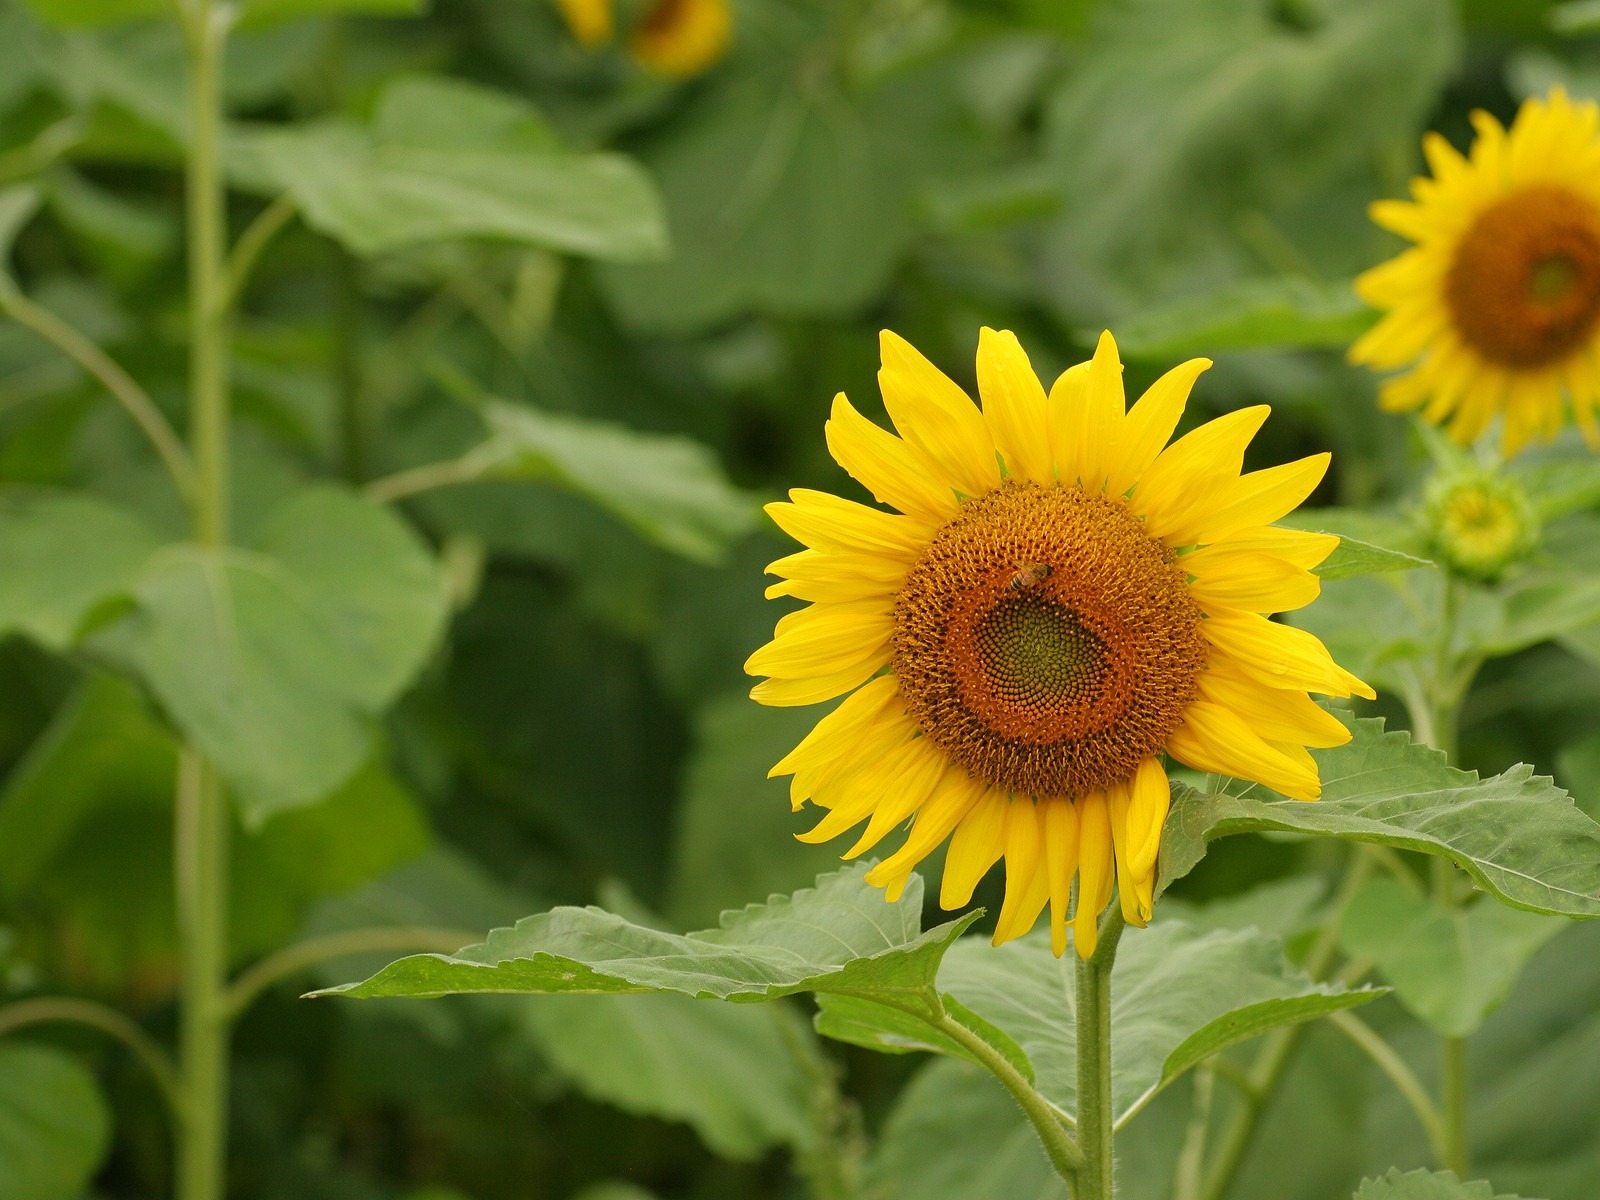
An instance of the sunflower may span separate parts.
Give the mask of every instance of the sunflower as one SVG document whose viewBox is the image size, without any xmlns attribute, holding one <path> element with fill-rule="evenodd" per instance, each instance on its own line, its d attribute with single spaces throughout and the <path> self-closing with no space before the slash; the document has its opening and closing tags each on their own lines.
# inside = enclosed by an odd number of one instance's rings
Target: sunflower
<svg viewBox="0 0 1600 1200">
<path fill-rule="evenodd" d="M 686 77 L 705 71 L 726 53 L 731 33 L 730 0 L 650 0 L 630 38 L 630 52 L 644 66 L 663 75 Z M 556 0 L 576 40 L 590 50 L 610 42 L 614 31 L 613 0 Z"/>
<path fill-rule="evenodd" d="M 1503 452 L 1509 457 L 1535 437 L 1553 438 L 1562 427 L 1564 396 L 1591 446 L 1600 446 L 1593 409 L 1600 395 L 1600 109 L 1592 102 L 1574 103 L 1558 88 L 1547 99 L 1524 102 L 1508 131 L 1481 110 L 1471 116 L 1477 135 L 1465 158 L 1436 133 L 1426 134 L 1422 145 L 1433 177 L 1412 180 L 1413 201 L 1380 201 L 1371 208 L 1372 220 L 1417 244 L 1360 276 L 1355 285 L 1361 296 L 1387 315 L 1350 350 L 1351 361 L 1381 370 L 1412 369 L 1384 383 L 1379 399 L 1387 410 L 1421 409 L 1462 445 L 1476 440 L 1500 415 Z"/>
<path fill-rule="evenodd" d="M 1208 422 L 1167 446 L 1205 359 L 1175 367 L 1126 410 L 1115 340 L 1103 334 L 1092 360 L 1064 372 L 1047 395 L 1013 334 L 983 329 L 976 362 L 982 410 L 903 339 L 884 331 L 879 382 L 897 438 L 836 397 L 825 434 L 832 456 L 894 514 L 818 491 L 796 489 L 766 511 L 806 548 L 767 568 L 782 579 L 766 593 L 810 602 L 778 620 L 774 638 L 747 660 L 747 672 L 768 677 L 751 691 L 765 705 L 808 705 L 848 694 L 771 773 L 792 775 L 791 802 L 828 810 L 802 840 L 819 843 L 867 822 L 846 858 L 862 854 L 909 820 L 907 840 L 867 876 L 896 900 L 916 864 L 949 838 L 940 904 L 963 907 L 982 876 L 1003 857 L 1007 882 L 995 944 L 1025 934 L 1048 904 L 1055 954 L 1064 953 L 1072 880 L 1078 879 L 1073 940 L 1080 956 L 1094 952 L 1098 918 L 1116 885 L 1126 919 L 1142 926 L 1151 916 L 1156 859 L 1170 796 L 1162 754 L 1200 770 L 1260 782 L 1292 798 L 1316 800 L 1321 784 L 1308 749 L 1345 743 L 1347 728 L 1306 694 L 1373 696 L 1314 636 L 1263 615 L 1302 607 L 1319 593 L 1313 568 L 1338 544 L 1334 536 L 1272 527 L 1322 480 L 1328 455 L 1241 475 L 1242 454 L 1270 410 L 1252 406 Z"/>
</svg>

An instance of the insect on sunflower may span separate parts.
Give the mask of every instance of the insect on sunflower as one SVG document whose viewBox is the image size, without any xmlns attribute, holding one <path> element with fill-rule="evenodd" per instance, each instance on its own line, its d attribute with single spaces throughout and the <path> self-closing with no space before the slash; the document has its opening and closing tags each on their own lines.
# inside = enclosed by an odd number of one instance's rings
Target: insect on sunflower
<svg viewBox="0 0 1600 1200">
<path fill-rule="evenodd" d="M 1592 102 L 1574 103 L 1558 88 L 1545 99 L 1528 99 L 1508 130 L 1485 111 L 1471 114 L 1477 135 L 1465 157 L 1437 133 L 1426 134 L 1422 145 L 1433 176 L 1412 180 L 1413 201 L 1381 200 L 1370 210 L 1374 222 L 1416 243 L 1393 259 L 1362 274 L 1355 283 L 1360 296 L 1387 314 L 1351 347 L 1350 360 L 1380 370 L 1410 369 L 1383 384 L 1379 402 L 1393 412 L 1418 408 L 1462 445 L 1476 441 L 1499 416 L 1503 453 L 1509 457 L 1536 437 L 1553 438 L 1564 424 L 1564 397 L 1590 445 L 1600 447 L 1593 409 L 1600 395 L 1600 109 Z"/>
<path fill-rule="evenodd" d="M 1266 618 L 1311 602 L 1320 586 L 1312 571 L 1338 539 L 1271 525 L 1303 501 L 1325 474 L 1327 454 L 1241 475 L 1243 451 L 1269 413 L 1264 405 L 1229 413 L 1168 444 L 1206 359 L 1173 368 L 1127 409 L 1115 341 L 1104 333 L 1092 360 L 1064 372 L 1047 395 L 1013 334 L 983 329 L 976 362 L 982 409 L 899 336 L 884 331 L 879 383 L 898 438 L 865 419 L 839 394 L 825 429 L 831 455 L 893 513 L 801 488 L 767 509 L 778 525 L 808 548 L 772 563 L 769 593 L 810 602 L 778 620 L 774 638 L 746 661 L 760 703 L 805 706 L 848 694 L 771 773 L 792 775 L 791 802 L 828 810 L 803 840 L 820 843 L 867 822 L 846 858 L 862 854 L 910 819 L 907 840 L 867 875 L 894 900 L 919 862 L 949 838 L 940 902 L 946 909 L 966 905 L 979 879 L 1003 857 L 1007 883 L 995 943 L 1025 934 L 1048 904 L 1055 954 L 1064 953 L 1072 882 L 1078 880 L 1072 939 L 1080 956 L 1093 954 L 1098 919 L 1116 886 L 1126 919 L 1142 926 L 1151 915 L 1157 853 L 1170 799 L 1163 754 L 1197 769 L 1259 782 L 1295 799 L 1316 800 L 1321 784 L 1308 749 L 1345 743 L 1347 728 L 1307 695 L 1373 695 L 1311 635 Z"/>
</svg>

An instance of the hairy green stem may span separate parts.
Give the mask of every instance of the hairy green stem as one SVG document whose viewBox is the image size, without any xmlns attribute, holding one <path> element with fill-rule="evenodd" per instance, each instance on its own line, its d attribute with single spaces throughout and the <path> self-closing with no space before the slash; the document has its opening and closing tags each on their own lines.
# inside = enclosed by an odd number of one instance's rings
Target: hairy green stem
<svg viewBox="0 0 1600 1200">
<path fill-rule="evenodd" d="M 993 1074 L 1018 1103 L 1035 1131 L 1055 1172 L 1070 1184 L 1075 1184 L 1085 1163 L 1083 1155 L 1055 1109 L 1002 1054 L 986 1041 L 946 1013 L 941 1013 L 938 1019 L 929 1023 L 967 1050 L 971 1056 Z"/>
<path fill-rule="evenodd" d="M 29 1025 L 61 1022 L 74 1023 L 97 1029 L 122 1042 L 147 1070 L 173 1116 L 182 1119 L 182 1084 L 168 1054 L 145 1030 L 125 1014 L 104 1004 L 75 997 L 36 997 L 9 1004 L 0 1009 L 0 1037 Z"/>
<path fill-rule="evenodd" d="M 180 953 L 180 1060 L 183 1095 L 183 1119 L 178 1149 L 177 1200 L 219 1200 L 223 1196 L 226 1146 L 229 1018 L 225 1003 L 228 938 L 226 917 L 228 832 L 221 782 L 214 768 L 187 745 L 180 758 L 175 829 L 176 894 Z"/>
<path fill-rule="evenodd" d="M 1075 968 L 1077 1100 L 1078 1141 L 1084 1160 L 1074 1200 L 1111 1200 L 1115 1196 L 1113 1135 L 1114 1109 L 1111 1084 L 1112 1049 L 1111 1040 L 1111 975 L 1119 942 L 1125 926 L 1120 906 L 1113 907 L 1102 923 L 1095 952 L 1087 959 L 1078 958 Z"/>
<path fill-rule="evenodd" d="M 396 951 L 453 953 L 462 947 L 481 940 L 481 934 L 441 928 L 401 926 L 351 930 L 310 938 L 283 948 L 261 959 L 239 974 L 227 988 L 224 1003 L 229 1018 L 237 1018 L 266 988 L 324 962 L 353 955 L 381 951 Z"/>
<path fill-rule="evenodd" d="M 184 1118 L 178 1148 L 176 1200 L 222 1200 L 225 1191 L 228 1112 L 230 1015 L 227 1008 L 229 816 L 221 778 L 195 747 L 186 744 L 180 756 L 175 821 L 175 873 L 180 958 L 180 1067 L 184 1098 Z M 205 0 L 179 0 L 188 64 L 189 144 L 186 175 L 186 218 L 190 300 L 190 435 L 197 479 L 192 506 L 195 541 L 214 549 L 227 543 L 229 522 L 229 297 L 225 266 L 225 194 L 221 171 L 221 70 L 232 6 Z"/>
</svg>

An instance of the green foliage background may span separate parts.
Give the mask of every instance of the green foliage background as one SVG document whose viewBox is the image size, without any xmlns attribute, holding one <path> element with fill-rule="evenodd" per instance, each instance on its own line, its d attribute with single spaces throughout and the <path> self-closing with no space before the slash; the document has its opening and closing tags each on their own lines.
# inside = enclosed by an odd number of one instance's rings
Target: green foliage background
<svg viewBox="0 0 1600 1200">
<path fill-rule="evenodd" d="M 240 970 L 296 939 L 388 924 L 459 945 L 555 904 L 599 903 L 644 928 L 690 931 L 835 867 L 834 850 L 792 840 L 807 823 L 765 773 L 815 717 L 751 704 L 740 666 L 780 611 L 761 598 L 763 564 L 790 551 L 757 506 L 792 485 L 859 493 L 826 458 L 819 427 L 837 390 L 876 416 L 876 329 L 893 327 L 970 389 L 978 325 L 1015 329 L 1047 380 L 1113 329 L 1135 391 L 1182 356 L 1211 355 L 1189 421 L 1265 400 L 1276 408 L 1250 465 L 1332 448 L 1322 522 L 1368 542 L 1427 557 L 1413 518 L 1424 450 L 1341 353 L 1368 320 L 1347 281 L 1398 247 L 1365 219 L 1369 200 L 1403 193 L 1428 127 L 1463 145 L 1472 107 L 1509 117 L 1522 95 L 1561 79 L 1578 95 L 1600 89 L 1600 53 L 1583 7 L 1505 0 L 735 0 L 733 51 L 700 79 L 664 82 L 616 51 L 580 51 L 546 0 L 251 0 L 228 53 L 225 161 L 234 231 L 278 205 L 287 221 L 244 281 L 235 333 L 234 541 L 220 556 L 185 545 L 184 509 L 147 444 L 98 382 L 18 322 L 0 328 L 0 993 L 102 1000 L 165 1040 L 176 1023 L 171 811 L 179 734 L 217 763 L 236 802 L 230 952 Z M 874 1055 L 870 1016 L 830 998 L 815 1037 L 804 1005 L 707 1005 L 681 995 L 301 1002 L 299 992 L 370 974 L 396 954 L 382 951 L 276 981 L 244 1013 L 234 1040 L 231 1194 L 251 1200 L 461 1200 L 781 1197 L 822 1190 L 818 1138 L 858 1166 L 870 1194 L 948 1200 L 1061 1194 L 1020 1113 L 969 1062 Z M 0 15 L 0 223 L 17 287 L 111 353 L 182 429 L 187 347 L 180 174 L 187 135 L 180 36 L 154 0 L 3 0 Z M 1396 990 L 1362 1011 L 1428 1079 L 1437 1069 L 1424 1024 L 1470 1041 L 1473 1164 L 1499 1188 L 1554 1200 L 1592 1200 L 1600 1154 L 1600 927 L 1488 907 L 1421 916 L 1380 879 L 1352 905 L 1345 945 Z M 1465 636 L 1491 663 L 1465 705 L 1461 765 L 1490 774 L 1530 762 L 1600 815 L 1600 518 L 1582 447 L 1564 442 L 1528 458 L 1524 476 L 1549 521 L 1542 557 L 1505 586 L 1475 594 Z M 159 1095 L 127 1051 L 91 1033 L 51 1025 L 0 1041 L 0 1195 L 26 1200 L 163 1196 L 171 1187 L 171 1142 Z M 1229 1195 L 1264 1200 L 1424 1196 L 1429 1148 L 1387 1083 L 1347 1040 L 1315 1028 Z M 1337 869 L 1335 846 L 1244 800 L 1194 819 L 1268 832 L 1219 844 L 1165 899 L 1147 948 L 1214 940 L 1235 983 L 1264 971 L 1289 1004 L 1270 938 L 1303 955 Z M 1396 724 L 1437 572 L 1358 576 L 1353 565 L 1305 621 L 1386 694 L 1370 710 Z M 1193 1084 L 1186 1076 L 1140 1112 L 1121 1170 L 1127 1196 L 1168 1197 Z M 1127 1099 L 1165 1079 L 1160 1055 L 1127 1065 Z M 1492 799 L 1510 806 L 1535 785 L 1511 773 Z M 947 970 L 987 970 L 963 942 Z"/>
</svg>

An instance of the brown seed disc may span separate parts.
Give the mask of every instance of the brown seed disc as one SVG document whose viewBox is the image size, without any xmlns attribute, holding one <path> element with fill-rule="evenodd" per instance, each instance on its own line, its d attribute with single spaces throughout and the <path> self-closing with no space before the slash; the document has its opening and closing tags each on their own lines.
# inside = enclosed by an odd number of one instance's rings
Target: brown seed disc
<svg viewBox="0 0 1600 1200">
<path fill-rule="evenodd" d="M 980 779 L 1021 794 L 1076 797 L 1131 778 L 1139 764 L 1162 748 L 1196 694 L 1206 655 L 1199 609 L 1173 552 L 1150 535 L 1123 502 L 1076 488 L 1009 482 L 1003 488 L 963 503 L 957 515 L 938 531 L 901 586 L 894 614 L 894 668 L 906 706 L 925 736 Z"/>
<path fill-rule="evenodd" d="M 1485 358 L 1512 368 L 1534 368 L 1562 359 L 1586 341 L 1600 316 L 1600 211 L 1587 199 L 1560 186 L 1542 185 L 1512 193 L 1481 213 L 1459 242 L 1446 279 L 1446 298 L 1456 328 L 1464 340 Z"/>
</svg>

